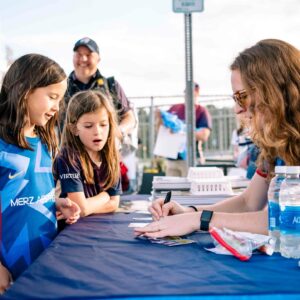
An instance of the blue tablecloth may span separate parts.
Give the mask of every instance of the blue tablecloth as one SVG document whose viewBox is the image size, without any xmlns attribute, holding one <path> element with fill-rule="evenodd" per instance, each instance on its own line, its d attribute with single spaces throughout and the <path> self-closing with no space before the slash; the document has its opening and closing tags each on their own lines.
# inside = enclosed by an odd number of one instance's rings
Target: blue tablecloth
<svg viewBox="0 0 300 300">
<path fill-rule="evenodd" d="M 117 213 L 92 216 L 82 219 L 76 224 L 67 227 L 16 282 L 5 295 L 2 299 L 84 299 L 125 298 L 156 297 L 156 299 L 186 298 L 215 299 L 282 299 L 300 299 L 300 271 L 297 260 L 284 259 L 279 255 L 267 256 L 259 254 L 255 255 L 247 262 L 242 262 L 231 256 L 218 255 L 205 251 L 204 247 L 213 245 L 209 234 L 198 233 L 191 235 L 199 243 L 182 246 L 169 247 L 140 240 L 134 238 L 132 228 L 128 228 L 128 223 L 133 222 L 132 217 L 140 217 L 144 215 L 133 213 Z"/>
</svg>

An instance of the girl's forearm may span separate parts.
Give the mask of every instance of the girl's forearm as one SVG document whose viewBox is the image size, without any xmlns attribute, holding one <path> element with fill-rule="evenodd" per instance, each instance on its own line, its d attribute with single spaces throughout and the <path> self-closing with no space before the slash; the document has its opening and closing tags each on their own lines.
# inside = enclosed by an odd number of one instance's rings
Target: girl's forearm
<svg viewBox="0 0 300 300">
<path fill-rule="evenodd" d="M 118 207 L 119 203 L 119 196 L 112 196 L 112 197 L 106 192 L 102 192 L 97 195 L 93 197 L 87 198 L 86 199 L 84 207 L 81 210 L 81 216 L 86 216 L 91 214 L 102 213 L 106 213 L 115 211 Z"/>
</svg>

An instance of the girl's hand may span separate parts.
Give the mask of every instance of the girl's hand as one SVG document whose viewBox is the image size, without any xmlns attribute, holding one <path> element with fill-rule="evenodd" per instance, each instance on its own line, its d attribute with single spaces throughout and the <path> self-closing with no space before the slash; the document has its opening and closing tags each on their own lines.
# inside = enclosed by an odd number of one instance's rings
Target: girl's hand
<svg viewBox="0 0 300 300">
<path fill-rule="evenodd" d="M 164 204 L 164 199 L 162 198 L 158 198 L 160 199 L 155 200 L 152 204 L 148 209 L 151 213 L 154 220 L 157 221 L 162 217 L 164 217 L 170 215 L 183 214 L 181 213 L 189 212 L 189 208 L 181 205 L 174 201 L 171 201 L 166 204 Z"/>
<path fill-rule="evenodd" d="M 9 288 L 12 283 L 13 282 L 12 277 L 9 271 L 0 263 L 0 295 L 2 294 Z"/>
<path fill-rule="evenodd" d="M 65 218 L 64 217 L 63 215 L 60 211 L 56 211 L 56 218 L 57 220 L 61 220 Z"/>
<path fill-rule="evenodd" d="M 200 225 L 200 220 L 199 213 L 188 213 L 186 214 L 179 214 L 172 216 L 167 216 L 160 219 L 159 221 L 153 222 L 144 227 L 134 228 L 134 234 L 137 236 L 141 235 L 146 236 L 152 238 L 160 238 L 168 236 L 179 236 L 188 234 L 194 231 L 199 229 Z"/>
<path fill-rule="evenodd" d="M 81 210 L 77 203 L 76 203 L 72 201 L 68 198 L 58 198 L 56 201 L 56 202 L 58 213 L 57 212 L 58 219 L 66 219 L 66 223 L 71 224 L 75 223 L 79 219 Z"/>
</svg>

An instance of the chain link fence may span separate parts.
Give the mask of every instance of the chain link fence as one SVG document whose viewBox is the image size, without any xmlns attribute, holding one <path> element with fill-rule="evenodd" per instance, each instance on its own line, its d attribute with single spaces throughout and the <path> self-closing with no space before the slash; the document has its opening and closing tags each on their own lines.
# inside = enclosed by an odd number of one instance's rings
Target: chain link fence
<svg viewBox="0 0 300 300">
<path fill-rule="evenodd" d="M 236 129 L 236 119 L 233 108 L 233 101 L 229 95 L 202 95 L 199 102 L 202 106 L 206 106 L 210 113 L 212 118 L 212 131 L 208 141 L 203 145 L 205 157 L 218 157 L 231 156 L 233 152 L 231 142 L 231 138 L 233 130 Z M 158 114 L 159 110 L 167 110 L 172 105 L 176 103 L 184 103 L 184 95 L 176 95 L 174 96 L 163 96 L 141 97 L 133 97 L 129 100 L 135 105 L 139 120 L 139 129 L 138 133 L 139 141 L 139 148 L 137 152 L 138 159 L 144 161 L 153 160 L 153 151 L 157 132 Z"/>
</svg>

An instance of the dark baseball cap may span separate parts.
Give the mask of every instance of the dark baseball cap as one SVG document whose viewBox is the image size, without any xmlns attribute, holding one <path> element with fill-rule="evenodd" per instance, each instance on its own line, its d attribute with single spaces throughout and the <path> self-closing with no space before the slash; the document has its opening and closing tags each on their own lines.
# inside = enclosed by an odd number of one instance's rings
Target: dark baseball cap
<svg viewBox="0 0 300 300">
<path fill-rule="evenodd" d="M 194 90 L 199 89 L 200 89 L 200 85 L 196 82 L 193 82 L 193 86 Z M 187 90 L 184 90 L 184 94 L 185 92 Z"/>
<path fill-rule="evenodd" d="M 193 87 L 194 85 L 194 89 L 196 89 L 200 88 L 200 85 L 196 82 L 194 82 Z"/>
<path fill-rule="evenodd" d="M 84 37 L 76 42 L 74 46 L 73 51 L 76 51 L 80 46 L 84 46 L 88 48 L 90 51 L 95 52 L 99 54 L 99 48 L 96 42 L 93 40 L 87 37 Z"/>
</svg>

